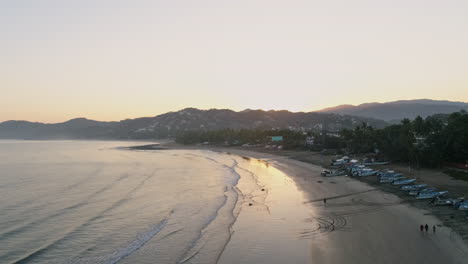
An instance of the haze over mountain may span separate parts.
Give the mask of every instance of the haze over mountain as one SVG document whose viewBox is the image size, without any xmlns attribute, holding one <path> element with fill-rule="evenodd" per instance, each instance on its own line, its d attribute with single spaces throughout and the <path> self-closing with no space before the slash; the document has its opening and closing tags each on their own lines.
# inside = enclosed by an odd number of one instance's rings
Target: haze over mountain
<svg viewBox="0 0 468 264">
<path fill-rule="evenodd" d="M 380 119 L 389 122 L 397 122 L 405 118 L 413 119 L 418 116 L 425 117 L 436 114 L 447 114 L 459 111 L 463 109 L 468 111 L 468 103 L 439 100 L 418 99 L 416 100 L 404 100 L 382 103 L 366 103 L 355 106 L 356 105 L 341 105 L 327 108 L 317 111 L 323 113 L 334 113 L 344 115 L 348 115 Z"/>
<path fill-rule="evenodd" d="M 66 122 L 53 124 L 38 123 L 23 121 L 7 121 L 0 124 L 0 138 L 17 139 L 152 139 L 172 137 L 183 131 L 196 130 L 216 130 L 228 128 L 237 129 L 252 129 L 256 128 L 267 129 L 290 129 L 308 131 L 338 131 L 344 128 L 350 128 L 364 122 L 376 127 L 382 127 L 387 124 L 383 121 L 369 118 L 346 116 L 328 113 L 276 111 L 248 110 L 237 112 L 231 110 L 221 109 L 200 110 L 193 108 L 187 108 L 180 111 L 166 113 L 158 116 L 124 120 L 117 122 L 102 122 L 79 118 L 70 120 Z"/>
</svg>

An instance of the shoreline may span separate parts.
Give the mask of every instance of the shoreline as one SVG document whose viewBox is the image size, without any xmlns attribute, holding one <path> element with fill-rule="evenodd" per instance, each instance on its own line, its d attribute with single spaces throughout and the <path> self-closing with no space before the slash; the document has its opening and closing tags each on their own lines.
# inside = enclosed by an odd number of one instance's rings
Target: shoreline
<svg viewBox="0 0 468 264">
<path fill-rule="evenodd" d="M 311 231 L 310 238 L 321 241 L 312 246 L 314 252 L 323 258 L 315 258 L 313 262 L 322 263 L 354 263 L 346 259 L 350 255 L 354 256 L 358 263 L 399 263 L 404 258 L 408 258 L 417 263 L 424 257 L 426 263 L 434 263 L 444 260 L 449 263 L 462 263 L 468 254 L 468 249 L 461 237 L 453 233 L 451 228 L 440 226 L 440 220 L 433 215 L 427 215 L 424 209 L 415 207 L 393 194 L 353 178 L 345 177 L 326 179 L 318 175 L 322 168 L 314 164 L 309 164 L 282 156 L 251 151 L 216 148 L 215 151 L 225 152 L 237 155 L 276 161 L 273 165 L 285 173 L 295 182 L 299 189 L 307 196 L 308 204 L 312 206 L 316 212 L 313 217 L 317 221 L 320 229 Z M 375 247 L 376 252 L 370 253 L 368 258 L 357 255 L 339 240 L 344 239 L 351 243 L 359 241 L 360 237 L 346 234 L 348 229 L 366 230 L 367 225 L 379 225 L 369 235 L 369 241 L 379 241 L 381 235 L 386 240 L 396 239 L 394 234 L 388 234 L 384 226 L 393 225 L 393 221 L 400 221 L 399 225 L 391 230 L 398 233 L 401 228 L 401 236 L 407 236 L 403 233 L 415 231 L 421 223 L 429 223 L 430 227 L 437 224 L 438 234 L 437 240 L 426 244 L 426 238 L 433 239 L 432 237 L 423 237 L 422 244 L 414 246 L 414 256 L 401 256 L 395 255 L 393 260 L 389 262 L 385 261 L 375 254 L 383 249 Z M 328 252 L 324 253 L 317 249 L 321 247 L 320 243 L 327 241 L 332 236 L 336 237 L 334 242 L 340 245 L 341 254 L 331 257 Z M 446 251 L 445 256 L 441 255 L 428 257 L 427 251 L 434 246 L 439 249 Z M 409 236 L 408 242 L 414 239 L 419 240 L 418 232 L 414 232 Z M 327 198 L 327 207 L 322 206 L 322 198 Z M 410 227 L 406 225 L 406 221 L 414 223 Z M 364 244 L 359 246 L 365 248 L 372 246 Z M 387 214 L 395 220 L 387 220 Z M 427 254 L 427 256 L 418 257 L 417 254 Z M 403 250 L 395 246 L 395 251 Z M 391 245 L 381 246 L 391 248 Z M 328 225 L 331 220 L 334 224 Z M 336 260 L 329 262 L 330 258 Z M 374 259 L 381 259 L 375 262 Z"/>
<path fill-rule="evenodd" d="M 321 164 L 315 164 L 290 155 L 283 155 L 276 153 L 267 153 L 254 150 L 211 146 L 187 146 L 170 144 L 169 149 L 190 149 L 207 150 L 268 161 L 275 167 L 286 174 L 294 181 L 298 188 L 307 198 L 308 203 L 319 216 L 323 214 L 326 218 L 321 218 L 316 215 L 312 217 L 318 222 L 319 227 L 328 221 L 338 221 L 338 224 L 326 227 L 318 236 L 313 232 L 312 236 L 322 242 L 330 239 L 329 237 L 347 237 L 343 240 L 352 243 L 361 238 L 348 235 L 344 232 L 349 228 L 366 230 L 366 225 L 374 226 L 374 232 L 368 233 L 369 239 L 378 241 L 383 239 L 373 233 L 384 235 L 385 239 L 394 242 L 386 247 L 397 249 L 399 236 L 410 236 L 403 244 L 413 249 L 409 255 L 405 254 L 402 258 L 394 257 L 393 262 L 399 262 L 403 259 L 414 262 L 423 260 L 428 263 L 435 263 L 449 259 L 454 263 L 461 263 L 468 255 L 467 246 L 462 236 L 455 232 L 453 228 L 446 225 L 441 216 L 435 213 L 429 208 L 421 207 L 400 197 L 399 193 L 362 180 L 348 177 L 320 177 Z M 355 263 L 375 263 L 375 259 L 379 259 L 378 253 L 382 248 L 374 248 L 376 253 L 369 253 L 368 257 L 357 256 L 338 240 L 334 238 L 333 242 L 340 245 L 342 253 L 351 254 L 360 261 Z M 334 262 L 329 262 L 330 254 L 322 249 L 318 250 L 313 245 L 314 261 L 329 263 L 340 263 L 347 260 L 341 253 L 333 257 Z M 432 226 L 437 226 L 437 236 L 430 234 L 418 238 L 419 232 L 413 233 L 423 223 L 428 223 Z M 398 222 L 397 227 L 391 228 L 401 235 L 387 233 L 385 226 L 394 224 Z M 445 256 L 440 255 L 426 254 L 432 250 L 436 252 L 442 248 Z M 322 198 L 327 198 L 327 207 L 322 207 Z M 420 240 L 421 244 L 411 244 L 410 240 Z M 331 219 L 329 215 L 337 215 L 337 219 Z M 431 257 L 423 256 L 416 256 L 420 254 L 432 255 Z M 383 259 L 381 263 L 393 263 Z M 434 210 L 450 209 L 438 207 Z M 390 217 L 395 217 L 394 221 L 387 220 Z M 320 249 L 324 246 L 315 245 Z M 413 223 L 409 228 L 407 223 Z M 339 221 L 344 221 L 340 225 Z"/>
<path fill-rule="evenodd" d="M 425 214 L 434 216 L 441 221 L 443 226 L 449 227 L 461 237 L 466 245 L 468 245 L 468 220 L 465 218 L 466 212 L 454 209 L 450 206 L 435 205 L 431 205 L 428 200 L 417 200 L 403 192 L 397 187 L 387 184 L 380 184 L 377 177 L 372 176 L 366 177 L 352 177 L 354 180 L 365 183 L 381 191 L 395 195 L 401 199 L 403 203 L 407 204 L 417 209 L 426 211 Z M 427 183 L 432 186 L 442 189 L 448 189 L 450 195 L 458 197 L 464 197 L 468 192 L 468 182 L 454 179 L 447 175 L 444 175 L 445 179 L 441 179 L 442 171 L 433 169 L 422 169 L 406 172 L 405 167 L 399 164 L 388 164 L 386 165 L 373 166 L 374 168 L 379 169 L 389 168 L 401 172 L 409 177 L 416 178 L 419 183 Z M 226 152 L 249 153 L 253 155 L 264 154 L 272 155 L 272 159 L 289 159 L 319 166 L 323 169 L 329 167 L 331 156 L 326 156 L 315 153 L 311 153 L 307 156 L 303 153 L 299 151 L 262 151 L 262 149 L 249 149 L 228 147 L 208 146 L 200 146 L 192 149 L 205 149 Z M 185 145 L 174 145 L 169 148 L 176 148 L 184 149 Z M 343 176 L 337 176 L 328 178 L 335 179 Z"/>
<path fill-rule="evenodd" d="M 236 187 L 240 192 L 239 213 L 231 229 L 232 234 L 227 244 L 216 263 L 224 264 L 245 263 L 309 263 L 311 259 L 309 248 L 309 241 L 305 239 L 300 239 L 300 230 L 307 230 L 311 224 L 303 220 L 309 218 L 312 211 L 311 206 L 307 204 L 303 192 L 299 191 L 297 185 L 291 177 L 279 169 L 274 161 L 267 159 L 259 153 L 236 153 L 220 150 L 204 149 L 207 151 L 230 156 L 240 161 L 238 166 L 234 168 L 241 177 Z"/>
</svg>

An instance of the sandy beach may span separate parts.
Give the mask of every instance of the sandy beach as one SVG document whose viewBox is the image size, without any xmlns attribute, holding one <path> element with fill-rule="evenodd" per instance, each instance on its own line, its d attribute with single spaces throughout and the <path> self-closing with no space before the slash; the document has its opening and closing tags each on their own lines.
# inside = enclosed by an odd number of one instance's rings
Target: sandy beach
<svg viewBox="0 0 468 264">
<path fill-rule="evenodd" d="M 253 204 L 252 208 L 242 209 L 233 229 L 233 235 L 218 263 L 284 263 L 282 256 L 289 256 L 288 251 L 294 252 L 294 258 L 288 263 L 465 263 L 468 256 L 468 248 L 460 236 L 427 211 L 413 207 L 395 195 L 378 189 L 366 183 L 347 177 L 324 178 L 320 176 L 322 167 L 282 156 L 237 149 L 212 148 L 212 150 L 263 160 L 285 175 L 292 182 L 273 184 L 269 181 L 263 182 L 259 178 L 260 184 L 269 188 L 268 196 L 283 189 L 297 188 L 299 196 L 293 195 L 291 197 L 278 195 L 272 199 Z M 293 235 L 307 243 L 298 243 L 299 250 L 291 240 L 287 242 L 288 247 L 284 248 L 281 241 L 271 246 L 271 240 L 276 238 L 277 231 L 267 231 L 281 229 L 290 230 L 290 223 L 295 223 L 303 230 L 295 230 Z M 271 212 L 288 205 L 278 199 L 290 199 L 292 213 L 284 212 L 288 217 L 272 220 L 260 207 L 268 206 Z M 254 247 L 264 247 L 262 253 L 263 258 L 251 251 Z M 420 232 L 419 228 L 421 224 L 428 224 L 430 232 Z M 299 215 L 292 207 L 297 205 L 303 213 Z M 258 227 L 252 226 L 252 222 L 256 222 Z M 328 199 L 325 206 L 323 202 L 324 198 Z M 431 229 L 436 225 L 436 233 Z M 239 258 L 232 258 L 237 253 Z"/>
<path fill-rule="evenodd" d="M 2 246 L 0 252 L 1 263 L 130 263 L 217 263 L 221 264 L 248 263 L 438 263 L 466 263 L 468 250 L 461 237 L 430 209 L 419 208 L 420 204 L 401 197 L 379 185 L 348 177 L 320 177 L 322 167 L 290 157 L 230 148 L 186 148 L 179 146 L 163 149 L 153 147 L 121 148 L 134 142 L 105 142 L 69 141 L 39 142 L 3 142 L 1 168 L 6 173 L 2 180 L 2 190 L 5 194 L 0 221 Z M 420 232 L 420 224 L 428 224 L 428 232 Z"/>
</svg>

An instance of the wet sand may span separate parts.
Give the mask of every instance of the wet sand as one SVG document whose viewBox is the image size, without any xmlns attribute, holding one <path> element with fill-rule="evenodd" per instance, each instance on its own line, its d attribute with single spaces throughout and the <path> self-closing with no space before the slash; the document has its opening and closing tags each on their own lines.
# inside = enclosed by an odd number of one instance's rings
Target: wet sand
<svg viewBox="0 0 468 264">
<path fill-rule="evenodd" d="M 459 236 L 449 228 L 444 226 L 436 217 L 429 215 L 427 211 L 412 207 L 396 195 L 382 191 L 363 182 L 347 177 L 323 178 L 320 174 L 322 167 L 280 156 L 243 150 L 216 148 L 216 150 L 269 161 L 269 165 L 279 171 L 275 172 L 283 182 L 259 177 L 259 181 L 268 189 L 267 199 L 261 204 L 253 203 L 252 207 L 243 207 L 239 216 L 233 227 L 233 234 L 229 242 L 218 263 L 465 263 L 468 256 L 468 249 Z M 419 232 L 420 224 L 428 224 L 430 228 L 429 232 Z M 431 230 L 435 224 L 437 229 L 434 235 Z M 269 207 L 269 212 L 265 212 L 264 206 Z M 323 204 L 323 198 L 327 198 L 327 204 Z"/>
<path fill-rule="evenodd" d="M 413 207 L 425 210 L 425 214 L 429 214 L 438 218 L 444 226 L 449 227 L 454 231 L 461 236 L 465 243 L 468 244 L 468 222 L 466 218 L 466 212 L 457 210 L 449 206 L 438 206 L 430 205 L 427 200 L 415 200 L 413 196 L 410 196 L 403 192 L 397 187 L 391 185 L 378 183 L 378 177 L 370 176 L 372 177 L 355 177 L 355 179 L 366 183 L 388 193 L 391 193 L 403 200 L 402 202 L 409 204 Z M 416 178 L 418 183 L 424 183 L 436 188 L 449 191 L 448 197 L 454 198 L 463 197 L 468 197 L 468 181 L 464 181 L 455 179 L 444 173 L 444 169 L 431 169 L 423 168 L 417 169 L 408 167 L 408 165 L 396 163 L 380 166 L 375 166 L 376 169 L 381 169 L 388 168 L 402 173 L 409 178 Z M 338 157 L 317 152 L 293 150 L 283 150 L 279 151 L 269 150 L 263 148 L 243 149 L 246 150 L 252 150 L 255 152 L 266 153 L 314 164 L 325 167 L 329 167 L 331 159 Z"/>
</svg>

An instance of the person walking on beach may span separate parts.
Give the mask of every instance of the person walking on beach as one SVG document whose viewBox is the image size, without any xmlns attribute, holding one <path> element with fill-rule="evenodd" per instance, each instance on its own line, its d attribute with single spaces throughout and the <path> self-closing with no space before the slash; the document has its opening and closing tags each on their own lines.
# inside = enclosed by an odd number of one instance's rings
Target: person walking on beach
<svg viewBox="0 0 468 264">
<path fill-rule="evenodd" d="M 425 228 L 426 234 L 428 231 L 429 227 L 426 223 Z"/>
<path fill-rule="evenodd" d="M 420 231 L 423 232 L 424 231 L 424 227 L 422 223 L 420 226 Z"/>
<path fill-rule="evenodd" d="M 433 234 L 437 233 L 436 232 L 436 227 L 437 226 L 433 225 Z"/>
<path fill-rule="evenodd" d="M 325 197 L 323 200 L 324 205 L 326 205 L 327 200 L 326 199 Z"/>
</svg>

